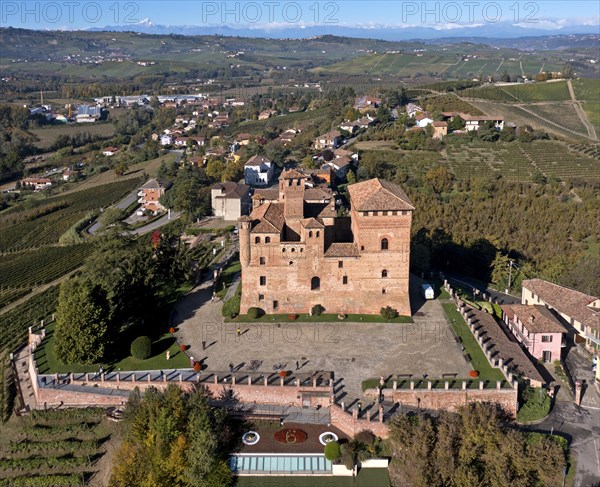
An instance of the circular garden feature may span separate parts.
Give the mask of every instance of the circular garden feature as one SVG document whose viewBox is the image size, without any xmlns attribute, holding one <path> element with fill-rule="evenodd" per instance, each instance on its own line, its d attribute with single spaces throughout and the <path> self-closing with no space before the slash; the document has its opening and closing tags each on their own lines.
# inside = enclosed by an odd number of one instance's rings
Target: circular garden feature
<svg viewBox="0 0 600 487">
<path fill-rule="evenodd" d="M 251 446 L 257 444 L 260 439 L 260 435 L 256 432 L 254 431 L 250 431 L 243 434 L 242 438 L 242 442 L 246 445 Z"/>
<path fill-rule="evenodd" d="M 274 437 L 277 442 L 283 444 L 299 444 L 305 442 L 307 439 L 307 434 L 305 431 L 298 429 L 283 429 L 275 432 Z"/>
</svg>

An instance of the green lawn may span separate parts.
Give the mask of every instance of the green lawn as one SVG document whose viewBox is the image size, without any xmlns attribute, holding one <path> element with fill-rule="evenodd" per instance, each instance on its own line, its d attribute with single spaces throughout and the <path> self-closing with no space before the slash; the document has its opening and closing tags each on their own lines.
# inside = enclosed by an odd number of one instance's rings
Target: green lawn
<svg viewBox="0 0 600 487">
<path fill-rule="evenodd" d="M 188 356 L 180 350 L 172 335 L 166 333 L 153 342 L 153 356 L 145 360 L 139 360 L 129 355 L 117 361 L 86 365 L 81 364 L 67 365 L 60 363 L 54 353 L 54 323 L 46 327 L 47 337 L 34 353 L 40 374 L 79 372 L 96 372 L 102 364 L 106 370 L 121 370 L 125 371 L 173 369 L 178 368 L 188 368 L 190 364 Z M 166 350 L 170 351 L 170 360 L 166 360 Z"/>
<path fill-rule="evenodd" d="M 330 322 L 353 323 L 357 322 L 378 323 L 413 323 L 413 319 L 409 316 L 399 316 L 391 320 L 388 320 L 379 315 L 349 314 L 344 320 L 340 320 L 336 314 L 322 314 L 318 316 L 311 316 L 308 314 L 299 314 L 296 320 L 289 319 L 289 314 L 266 314 L 254 320 L 250 319 L 248 315 L 242 314 L 233 319 L 224 318 L 226 322 L 238 322 L 242 323 L 253 322 L 271 322 L 275 321 L 294 322 Z"/>
<path fill-rule="evenodd" d="M 222 299 L 226 294 L 228 289 L 231 285 L 236 274 L 241 273 L 241 265 L 239 259 L 238 259 L 231 262 L 222 272 L 219 277 L 217 281 L 216 288 L 220 290 L 216 294 Z"/>
<path fill-rule="evenodd" d="M 316 476 L 258 477 L 254 476 L 250 477 L 238 477 L 236 487 L 279 487 L 283 486 L 298 487 L 389 487 L 390 483 L 387 469 L 361 469 L 356 478 L 348 477 Z"/>
<path fill-rule="evenodd" d="M 39 370 L 41 374 L 79 372 L 96 372 L 102 364 L 106 370 L 121 370 L 125 371 L 142 370 L 153 370 L 183 368 L 187 368 L 190 364 L 188 356 L 180 350 L 178 345 L 172 335 L 166 332 L 170 312 L 175 302 L 192 289 L 193 284 L 187 282 L 176 287 L 165 289 L 158 295 L 161 305 L 152 323 L 146 323 L 144 333 L 153 338 L 153 356 L 145 360 L 138 360 L 131 356 L 129 352 L 130 343 L 137 336 L 141 334 L 139 330 L 132 334 L 124 335 L 123 340 L 128 343 L 116 343 L 116 349 L 107 351 L 116 357 L 100 363 L 87 365 L 82 364 L 66 365 L 60 363 L 54 353 L 54 323 L 47 325 L 46 330 L 47 335 L 35 352 L 35 356 Z M 170 360 L 166 360 L 166 350 L 170 350 Z"/>
<path fill-rule="evenodd" d="M 455 333 L 462 341 L 465 351 L 471 358 L 471 365 L 473 369 L 479 371 L 479 380 L 488 380 L 494 382 L 499 380 L 502 381 L 506 379 L 501 371 L 492 367 L 486 357 L 465 321 L 457 310 L 455 303 L 447 303 L 442 305 L 451 324 Z"/>
</svg>

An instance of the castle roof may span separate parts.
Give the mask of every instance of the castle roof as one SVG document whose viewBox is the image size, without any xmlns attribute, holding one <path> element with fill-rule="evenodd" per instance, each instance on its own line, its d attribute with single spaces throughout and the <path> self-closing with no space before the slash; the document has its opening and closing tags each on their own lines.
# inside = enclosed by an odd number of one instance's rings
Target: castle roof
<svg viewBox="0 0 600 487">
<path fill-rule="evenodd" d="M 286 170 L 281 173 L 280 179 L 295 179 L 306 178 L 306 174 L 302 172 L 295 169 L 289 169 L 291 170 Z"/>
<path fill-rule="evenodd" d="M 279 197 L 279 189 L 268 188 L 266 189 L 256 189 L 252 198 L 255 199 L 263 199 L 268 200 L 277 201 Z"/>
<path fill-rule="evenodd" d="M 324 255 L 326 257 L 359 257 L 359 254 L 357 246 L 355 243 L 332 243 L 326 251 Z"/>
<path fill-rule="evenodd" d="M 378 178 L 375 178 L 370 180 L 350 185 L 348 188 L 352 208 L 357 211 L 403 210 L 414 210 L 414 207 L 405 192 L 397 185 Z"/>
<path fill-rule="evenodd" d="M 258 224 L 252 229 L 252 233 L 280 233 L 285 225 L 284 210 L 284 205 L 280 203 L 275 203 L 269 202 L 254 209 L 250 215 L 253 220 L 260 220 Z"/>
<path fill-rule="evenodd" d="M 315 218 L 306 218 L 302 220 L 301 221 L 302 225 L 307 229 L 312 229 L 314 228 L 319 229 L 324 228 L 324 225 L 320 221 Z"/>
</svg>

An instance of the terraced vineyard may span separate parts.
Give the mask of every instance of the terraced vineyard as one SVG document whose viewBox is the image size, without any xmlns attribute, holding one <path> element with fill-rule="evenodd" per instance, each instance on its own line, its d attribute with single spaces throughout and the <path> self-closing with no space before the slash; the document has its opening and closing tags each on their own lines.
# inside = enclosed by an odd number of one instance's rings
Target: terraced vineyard
<svg viewBox="0 0 600 487">
<path fill-rule="evenodd" d="M 48 283 L 70 272 L 83 264 L 84 260 L 89 256 L 93 245 L 89 243 L 60 247 L 47 247 L 13 254 L 0 260 L 0 289 L 8 288 L 15 289 L 26 289 Z"/>
<path fill-rule="evenodd" d="M 560 126 L 577 133 L 584 137 L 588 135 L 587 129 L 579 117 L 572 103 L 567 102 L 565 103 L 537 104 L 528 105 L 526 108 L 540 117 L 553 121 Z"/>
<path fill-rule="evenodd" d="M 32 297 L 25 302 L 0 316 L 0 350 L 7 349 L 11 350 L 26 339 L 28 327 L 38 323 L 43 319 L 49 321 L 57 306 L 59 287 L 54 286 Z"/>
<path fill-rule="evenodd" d="M 530 181 L 532 175 L 537 168 L 548 177 L 553 177 L 562 180 L 577 178 L 592 181 L 600 181 L 599 158 L 595 155 L 597 150 L 596 146 L 575 145 L 571 146 L 558 141 L 535 141 L 531 143 L 511 143 L 470 141 L 466 142 L 453 141 L 446 149 L 447 160 L 456 177 L 462 179 L 469 179 L 475 177 L 489 177 L 491 171 L 510 181 L 519 182 Z"/>
<path fill-rule="evenodd" d="M 44 200 L 37 200 L 36 205 L 49 205 L 55 202 L 64 202 L 64 205 L 57 205 L 57 209 L 41 216 L 36 218 L 25 218 L 12 224 L 3 225 L 3 230 L 0 234 L 0 252 L 11 252 L 18 251 L 56 244 L 63 233 L 85 216 L 88 211 L 108 206 L 120 199 L 140 184 L 141 180 L 137 179 L 130 179 L 100 186 L 72 193 L 68 195 L 60 195 Z M 20 212 L 24 213 L 29 210 L 17 207 L 6 214 L 18 218 Z"/>
<path fill-rule="evenodd" d="M 77 486 L 86 485 L 97 469 L 96 462 L 104 454 L 105 448 L 104 444 L 115 430 L 115 425 L 104 418 L 103 410 L 99 408 L 35 411 L 29 416 L 16 418 L 4 427 L 3 442 L 0 448 L 0 487 L 35 486 Z"/>
<path fill-rule="evenodd" d="M 0 310 L 12 302 L 17 300 L 29 293 L 31 290 L 28 286 L 23 288 L 0 290 Z"/>
<path fill-rule="evenodd" d="M 530 162 L 525 158 L 517 143 L 497 143 L 473 141 L 469 143 L 457 143 L 447 146 L 447 159 L 453 172 L 457 178 L 463 179 L 480 178 L 488 178 L 491 173 L 495 173 L 510 181 L 517 182 L 529 181 L 534 170 Z"/>
<path fill-rule="evenodd" d="M 564 101 L 571 100 L 567 86 L 566 81 L 562 80 L 560 81 L 507 85 L 486 85 L 473 88 L 469 88 L 460 92 L 461 96 L 472 98 L 480 98 L 486 100 L 521 103 L 527 102 L 560 101 Z"/>
<path fill-rule="evenodd" d="M 557 141 L 535 141 L 530 144 L 520 144 L 523 152 L 535 165 L 541 171 L 548 177 L 553 177 L 562 180 L 573 178 L 592 181 L 600 181 L 600 173 L 598 160 L 593 158 L 582 155 L 578 152 L 569 149 L 567 145 Z"/>
</svg>

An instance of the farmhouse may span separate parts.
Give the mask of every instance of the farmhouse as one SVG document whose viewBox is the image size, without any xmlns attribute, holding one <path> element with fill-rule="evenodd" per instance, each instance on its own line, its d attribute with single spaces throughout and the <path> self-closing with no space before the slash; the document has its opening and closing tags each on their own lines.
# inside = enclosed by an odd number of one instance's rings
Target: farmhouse
<svg viewBox="0 0 600 487">
<path fill-rule="evenodd" d="M 251 185 L 266 186 L 270 184 L 274 171 L 274 164 L 267 158 L 261 155 L 255 155 L 246 162 L 244 168 L 244 179 L 246 184 Z"/>
<path fill-rule="evenodd" d="M 501 116 L 476 116 L 462 113 L 460 115 L 463 120 L 465 120 L 465 129 L 468 131 L 474 130 L 478 130 L 483 124 L 489 122 L 493 122 L 495 127 L 500 130 L 504 128 L 504 118 Z"/>
<path fill-rule="evenodd" d="M 112 156 L 117 153 L 119 149 L 115 147 L 105 147 L 102 151 L 103 155 L 108 157 Z"/>
<path fill-rule="evenodd" d="M 561 353 L 564 337 L 567 332 L 566 328 L 562 325 L 549 309 L 542 305 L 522 305 L 501 305 L 504 322 L 515 337 L 533 357 L 548 363 L 561 359 Z"/>
<path fill-rule="evenodd" d="M 250 196 L 250 187 L 245 184 L 238 184 L 234 182 L 226 182 L 224 183 L 217 183 L 211 187 L 211 205 L 214 215 L 225 220 L 235 221 L 242 216 L 250 212 L 252 204 Z"/>
<path fill-rule="evenodd" d="M 329 313 L 379 313 L 381 308 L 390 305 L 404 315 L 410 315 L 409 283 L 410 226 L 414 207 L 402 189 L 396 185 L 376 178 L 349 186 L 351 217 L 337 217 L 334 196 L 321 188 L 306 189 L 306 174 L 295 170 L 283 171 L 279 181 L 276 199 L 274 193 L 269 200 L 252 200 L 255 206 L 250 216 L 242 216 L 239 221 L 240 235 L 240 256 L 243 277 L 241 312 L 246 313 L 250 307 L 258 307 L 269 313 L 306 313 L 319 303 Z"/>
<path fill-rule="evenodd" d="M 433 137 L 434 138 L 438 138 L 440 139 L 447 135 L 447 129 L 448 127 L 446 122 L 444 121 L 436 121 L 431 124 L 434 130 Z"/>
<path fill-rule="evenodd" d="M 323 164 L 322 168 L 331 168 L 335 175 L 339 179 L 343 179 L 351 168 L 352 160 L 347 156 L 341 156 Z"/>
<path fill-rule="evenodd" d="M 39 191 L 48 188 L 52 185 L 52 180 L 45 178 L 25 178 L 20 181 L 22 187 L 32 188 L 36 191 Z"/>
<path fill-rule="evenodd" d="M 377 108 L 382 104 L 382 99 L 370 96 L 364 96 L 362 97 L 357 97 L 355 100 L 354 108 L 359 111 L 362 112 L 373 109 Z"/>
</svg>

